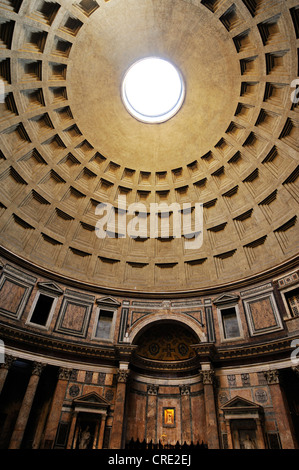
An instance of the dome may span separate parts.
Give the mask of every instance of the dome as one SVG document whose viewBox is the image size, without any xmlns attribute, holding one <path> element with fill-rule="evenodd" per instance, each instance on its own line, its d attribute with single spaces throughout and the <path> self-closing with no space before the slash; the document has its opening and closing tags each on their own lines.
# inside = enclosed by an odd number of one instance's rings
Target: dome
<svg viewBox="0 0 299 470">
<path fill-rule="evenodd" d="M 295 256 L 298 249 L 297 205 L 298 201 L 298 108 L 293 81 L 298 73 L 296 41 L 296 11 L 279 4 L 269 10 L 240 0 L 225 7 L 218 1 L 186 2 L 168 0 L 149 2 L 129 1 L 123 4 L 113 1 L 102 3 L 86 0 L 79 2 L 33 2 L 30 9 L 26 2 L 1 2 L 2 21 L 1 76 L 4 88 L 1 118 L 1 243 L 8 251 L 49 272 L 104 288 L 138 292 L 169 292 L 202 289 L 250 278 L 282 264 Z M 180 72 L 185 88 L 184 100 L 175 115 L 163 122 L 149 124 L 133 117 L 124 106 L 121 90 L 123 79 L 132 65 L 149 57 L 157 57 L 172 64 Z M 98 206 L 110 207 L 115 217 L 105 229 L 105 237 L 98 237 L 96 227 L 103 222 L 97 211 Z M 186 227 L 176 227 L 175 211 L 181 215 L 188 210 L 190 219 Z M 201 242 L 190 248 L 187 239 L 200 233 Z M 150 231 L 153 210 L 159 227 L 154 235 Z M 201 209 L 199 230 L 194 228 L 197 204 Z M 126 229 L 134 216 L 136 220 L 134 236 Z M 166 216 L 170 230 L 165 233 L 160 225 Z"/>
</svg>

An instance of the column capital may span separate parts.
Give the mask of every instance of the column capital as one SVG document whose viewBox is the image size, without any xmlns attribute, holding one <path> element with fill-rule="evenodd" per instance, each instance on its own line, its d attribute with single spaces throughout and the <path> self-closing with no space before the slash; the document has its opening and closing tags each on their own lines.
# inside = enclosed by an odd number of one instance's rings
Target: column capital
<svg viewBox="0 0 299 470">
<path fill-rule="evenodd" d="M 35 361 L 34 363 L 33 361 L 32 375 L 35 375 L 40 376 L 43 370 L 46 366 L 46 363 L 42 363 Z"/>
<path fill-rule="evenodd" d="M 189 396 L 190 394 L 191 386 L 189 385 L 183 384 L 185 385 L 180 385 L 180 394 L 183 396 Z"/>
<path fill-rule="evenodd" d="M 60 367 L 59 369 L 58 376 L 59 380 L 69 380 L 72 372 L 72 369 L 71 369 Z"/>
<path fill-rule="evenodd" d="M 209 369 L 211 370 L 200 370 L 200 375 L 202 379 L 204 385 L 213 385 L 214 383 L 215 373 L 213 369 Z"/>
<path fill-rule="evenodd" d="M 126 383 L 128 380 L 130 373 L 131 372 L 127 369 L 118 369 L 117 379 L 118 383 Z"/>
<path fill-rule="evenodd" d="M 264 371 L 264 375 L 267 381 L 268 385 L 277 384 L 279 384 L 279 374 L 278 370 L 267 370 L 269 371 Z"/>
<path fill-rule="evenodd" d="M 8 369 L 12 366 L 14 362 L 17 358 L 17 357 L 10 355 L 5 355 L 5 362 L 1 364 L 1 368 Z"/>
<path fill-rule="evenodd" d="M 154 384 L 149 384 L 151 385 L 147 385 L 147 391 L 148 395 L 156 395 L 158 394 L 159 386 Z"/>
</svg>

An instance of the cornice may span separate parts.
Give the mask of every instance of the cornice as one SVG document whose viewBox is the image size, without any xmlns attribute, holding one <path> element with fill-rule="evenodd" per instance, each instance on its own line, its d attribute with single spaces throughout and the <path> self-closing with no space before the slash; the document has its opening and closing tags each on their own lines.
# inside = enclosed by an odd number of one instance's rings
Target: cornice
<svg viewBox="0 0 299 470">
<path fill-rule="evenodd" d="M 287 354 L 293 350 L 291 343 L 295 337 L 293 336 L 291 337 L 286 337 L 273 340 L 269 341 L 269 342 L 238 346 L 233 348 L 217 348 L 217 352 L 215 358 L 215 362 L 221 362 L 229 360 L 237 360 L 247 358 L 254 358 L 255 360 L 262 359 L 266 356 L 275 355 L 282 353 Z"/>
<path fill-rule="evenodd" d="M 1 333 L 1 337 L 6 345 L 22 347 L 31 351 L 42 352 L 46 355 L 61 354 L 61 357 L 70 356 L 77 360 L 79 355 L 81 360 L 100 359 L 111 362 L 116 360 L 116 354 L 114 346 L 109 347 L 97 345 L 84 344 L 84 342 L 78 343 L 48 336 L 30 331 L 21 330 L 10 325 L 7 325 L 0 322 Z"/>
<path fill-rule="evenodd" d="M 63 359 L 65 357 L 78 361 L 78 358 L 83 361 L 94 360 L 116 364 L 119 361 L 126 361 L 139 368 L 154 371 L 170 371 L 168 372 L 183 371 L 187 372 L 200 368 L 200 363 L 209 361 L 218 368 L 228 363 L 234 364 L 241 360 L 253 360 L 256 362 L 263 362 L 266 358 L 280 356 L 285 356 L 293 350 L 291 344 L 294 339 L 299 338 L 299 335 L 290 337 L 286 337 L 273 340 L 263 343 L 249 344 L 238 346 L 231 348 L 217 347 L 212 343 L 201 343 L 197 345 L 192 345 L 197 354 L 196 357 L 182 361 L 168 361 L 161 362 L 143 358 L 134 353 L 137 347 L 136 345 L 126 344 L 117 344 L 109 346 L 80 342 L 73 342 L 22 329 L 0 322 L 1 337 L 7 346 L 17 347 L 31 352 L 34 351 L 50 356 L 57 355 Z"/>
<path fill-rule="evenodd" d="M 164 299 L 172 299 L 214 295 L 225 292 L 243 288 L 251 285 L 277 276 L 285 272 L 298 266 L 299 260 L 299 254 L 278 265 L 251 276 L 227 283 L 210 286 L 198 289 L 169 291 L 132 291 L 128 289 L 114 288 L 106 287 L 75 279 L 49 270 L 37 265 L 30 261 L 20 257 L 4 247 L 0 245 L 0 254 L 8 260 L 23 268 L 35 274 L 60 283 L 67 286 L 75 287 L 79 289 L 84 289 L 98 294 L 133 298 Z"/>
</svg>

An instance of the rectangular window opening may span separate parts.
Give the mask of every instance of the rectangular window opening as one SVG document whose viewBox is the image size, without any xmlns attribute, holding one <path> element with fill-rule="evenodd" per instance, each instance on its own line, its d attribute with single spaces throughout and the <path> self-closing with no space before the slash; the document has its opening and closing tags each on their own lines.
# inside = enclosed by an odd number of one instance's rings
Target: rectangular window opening
<svg viewBox="0 0 299 470">
<path fill-rule="evenodd" d="M 236 311 L 234 307 L 230 308 L 228 308 L 221 311 L 223 325 L 224 335 L 225 339 L 240 337 L 240 332 Z"/>
<path fill-rule="evenodd" d="M 110 339 L 111 333 L 112 324 L 114 312 L 112 311 L 104 310 L 100 309 L 99 317 L 96 332 L 96 337 L 103 339 Z"/>
<path fill-rule="evenodd" d="M 285 293 L 285 298 L 286 298 L 289 309 L 290 314 L 292 317 L 296 317 L 299 316 L 299 287 Z"/>
<path fill-rule="evenodd" d="M 40 294 L 29 323 L 33 323 L 42 326 L 46 326 L 49 316 L 54 300 L 55 299 L 44 294 Z"/>
</svg>

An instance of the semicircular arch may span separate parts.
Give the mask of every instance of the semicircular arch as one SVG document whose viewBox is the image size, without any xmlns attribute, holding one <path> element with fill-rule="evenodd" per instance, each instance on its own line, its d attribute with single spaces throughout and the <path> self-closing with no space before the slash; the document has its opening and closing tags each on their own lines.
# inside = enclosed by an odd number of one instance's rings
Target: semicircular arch
<svg viewBox="0 0 299 470">
<path fill-rule="evenodd" d="M 197 336 L 199 342 L 206 342 L 207 340 L 206 336 L 203 330 L 198 321 L 193 318 L 183 314 L 179 313 L 174 314 L 172 313 L 152 313 L 154 314 L 149 314 L 136 321 L 130 328 L 127 333 L 128 333 L 128 342 L 135 345 L 139 338 L 144 332 L 147 328 L 149 328 L 158 322 L 163 323 L 178 323 L 190 330 Z"/>
</svg>

